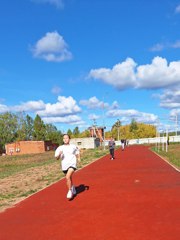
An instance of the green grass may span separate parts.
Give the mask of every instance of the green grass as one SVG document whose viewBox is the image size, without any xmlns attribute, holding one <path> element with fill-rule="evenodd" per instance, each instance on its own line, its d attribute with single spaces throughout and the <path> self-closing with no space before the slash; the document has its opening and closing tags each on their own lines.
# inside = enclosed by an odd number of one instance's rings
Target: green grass
<svg viewBox="0 0 180 240">
<path fill-rule="evenodd" d="M 26 197 L 33 194 L 34 193 L 38 191 L 38 189 L 33 189 L 35 190 L 30 190 L 26 192 L 23 192 L 21 195 L 20 193 L 20 197 Z"/>
<path fill-rule="evenodd" d="M 15 174 L 20 173 L 27 169 L 37 167 L 54 164 L 56 160 L 54 157 L 54 151 L 49 151 L 51 152 L 47 152 L 39 154 L 24 155 L 16 156 L 1 156 L 0 159 L 0 179 L 2 179 Z M 105 155 L 109 152 L 107 150 L 97 149 L 90 149 L 88 150 L 83 150 L 83 154 L 82 154 L 80 167 L 82 167 L 95 159 L 99 158 Z M 49 179 L 50 178 L 54 176 L 49 175 Z"/>
<path fill-rule="evenodd" d="M 38 154 L 25 155 L 15 156 L 1 156 L 0 159 L 0 179 L 7 178 L 5 177 L 11 176 L 18 173 L 22 172 L 27 169 L 30 168 L 47 165 L 52 164 L 54 163 L 54 159 L 53 152 L 44 152 L 46 153 Z"/>
<path fill-rule="evenodd" d="M 0 200 L 4 199 L 8 199 L 11 198 L 11 199 L 15 197 L 15 196 L 17 196 L 12 193 L 8 194 L 5 194 L 7 195 L 1 194 L 0 195 Z"/>
<path fill-rule="evenodd" d="M 54 151 L 44 152 L 46 153 L 26 155 L 14 156 L 0 156 L 0 181 L 6 182 L 6 178 L 11 177 L 17 180 L 14 184 L 12 181 L 8 183 L 9 180 L 7 178 L 7 183 L 9 186 L 6 185 L 6 190 L 0 194 L 0 205 L 1 209 L 11 206 L 17 200 L 22 198 L 27 197 L 40 190 L 46 186 L 48 186 L 60 180 L 64 175 L 60 169 L 60 161 L 57 161 L 54 156 Z M 99 148 L 99 149 L 82 150 L 81 158 L 81 162 L 78 167 L 78 169 L 82 168 L 88 164 L 101 157 L 109 153 L 108 149 L 104 150 Z M 31 174 L 37 171 L 39 173 L 38 178 L 34 177 L 35 181 L 33 186 L 31 179 L 34 176 Z M 21 176 L 18 180 L 16 174 L 21 174 Z M 24 185 L 20 184 L 23 180 Z M 30 170 L 28 172 L 25 170 Z"/>
<path fill-rule="evenodd" d="M 164 145 L 164 150 L 162 150 L 162 147 L 157 148 L 157 147 L 154 146 L 152 149 L 152 150 L 164 158 L 171 163 L 171 164 L 180 169 L 180 144 L 171 144 L 167 146 L 169 147 L 168 148 L 166 153 L 166 149 Z"/>
</svg>

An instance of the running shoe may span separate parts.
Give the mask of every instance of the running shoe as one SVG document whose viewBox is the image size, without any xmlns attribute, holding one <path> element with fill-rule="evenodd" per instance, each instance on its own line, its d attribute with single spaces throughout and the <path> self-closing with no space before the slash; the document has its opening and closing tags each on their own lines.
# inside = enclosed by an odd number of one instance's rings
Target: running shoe
<svg viewBox="0 0 180 240">
<path fill-rule="evenodd" d="M 67 198 L 70 199 L 74 196 L 73 195 L 72 190 L 69 190 L 67 194 Z"/>
</svg>

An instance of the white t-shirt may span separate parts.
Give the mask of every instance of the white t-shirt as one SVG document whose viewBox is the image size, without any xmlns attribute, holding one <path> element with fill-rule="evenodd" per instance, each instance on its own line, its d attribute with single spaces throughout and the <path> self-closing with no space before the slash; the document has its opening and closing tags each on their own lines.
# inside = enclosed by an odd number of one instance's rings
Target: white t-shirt
<svg viewBox="0 0 180 240">
<path fill-rule="evenodd" d="M 65 144 L 60 146 L 56 149 L 55 153 L 55 157 L 59 157 L 63 160 L 61 162 L 62 170 L 66 170 L 70 167 L 72 167 L 76 168 L 77 158 L 76 160 L 76 155 L 80 154 L 79 153 L 79 150 L 76 145 L 72 144 Z M 60 152 L 62 151 L 62 153 L 60 156 Z"/>
</svg>

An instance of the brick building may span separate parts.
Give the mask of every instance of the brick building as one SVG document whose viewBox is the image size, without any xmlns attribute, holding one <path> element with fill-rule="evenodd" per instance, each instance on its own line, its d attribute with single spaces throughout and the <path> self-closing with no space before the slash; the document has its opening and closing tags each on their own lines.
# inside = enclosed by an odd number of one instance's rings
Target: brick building
<svg viewBox="0 0 180 240">
<path fill-rule="evenodd" d="M 53 150 L 58 146 L 50 141 L 16 141 L 18 142 L 10 143 L 5 145 L 6 153 L 8 155 L 18 155 L 27 154 L 38 153 L 42 153 L 46 151 Z"/>
</svg>

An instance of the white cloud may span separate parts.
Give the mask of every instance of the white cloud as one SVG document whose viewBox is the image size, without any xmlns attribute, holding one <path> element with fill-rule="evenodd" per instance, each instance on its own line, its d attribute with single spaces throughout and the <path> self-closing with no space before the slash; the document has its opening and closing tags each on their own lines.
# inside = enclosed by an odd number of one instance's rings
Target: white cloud
<svg viewBox="0 0 180 240">
<path fill-rule="evenodd" d="M 34 112 L 45 108 L 46 104 L 45 106 L 45 103 L 41 100 L 37 101 L 30 101 L 23 103 L 22 103 L 19 105 L 12 106 L 8 106 L 0 104 L 0 113 L 4 113 L 9 111 L 14 112 Z"/>
<path fill-rule="evenodd" d="M 60 123 L 71 124 L 75 125 L 84 124 L 84 120 L 83 122 L 82 120 L 79 116 L 75 115 L 68 115 L 70 116 L 58 117 L 43 117 L 42 120 L 46 123 Z"/>
<path fill-rule="evenodd" d="M 61 96 L 58 97 L 58 102 L 54 104 L 48 103 L 46 105 L 44 110 L 38 111 L 37 110 L 37 114 L 41 116 L 42 117 L 60 117 L 64 117 L 69 115 L 73 115 L 81 112 L 81 108 L 77 105 L 76 101 L 70 96 L 66 98 L 67 97 Z"/>
<path fill-rule="evenodd" d="M 152 124 L 157 122 L 158 117 L 156 115 L 149 113 L 140 112 L 136 110 L 132 109 L 126 110 L 115 109 L 117 110 L 109 110 L 106 115 L 109 117 L 114 118 L 120 118 L 121 122 L 128 122 L 132 120 L 130 119 L 134 119 L 138 122 L 142 122 Z"/>
<path fill-rule="evenodd" d="M 89 76 L 91 78 L 99 79 L 106 83 L 115 87 L 115 88 L 122 89 L 134 86 L 135 84 L 136 76 L 135 78 L 134 70 L 136 66 L 136 64 L 133 59 L 129 58 L 128 57 L 125 61 L 116 65 L 111 69 L 107 68 L 93 69 L 90 71 Z"/>
<path fill-rule="evenodd" d="M 178 5 L 175 10 L 175 13 L 179 14 L 180 12 L 180 5 Z"/>
<path fill-rule="evenodd" d="M 167 59 L 159 57 L 155 57 L 152 62 L 151 64 L 143 65 L 138 67 L 137 70 L 137 79 L 138 79 L 136 87 L 141 88 L 149 89 L 162 88 L 168 87 L 174 85 L 178 83 L 180 83 L 180 61 L 174 62 L 170 62 L 168 66 Z"/>
<path fill-rule="evenodd" d="M 32 0 L 33 2 L 38 3 L 46 4 L 47 3 L 53 5 L 57 8 L 62 9 L 64 6 L 64 1 L 62 0 Z"/>
<path fill-rule="evenodd" d="M 94 96 L 89 99 L 87 100 L 81 100 L 80 103 L 81 105 L 85 106 L 89 109 L 98 109 L 102 108 L 100 109 L 107 108 L 109 105 L 108 104 L 103 102 L 103 101 L 98 100 L 100 99 L 96 99 L 98 98 Z"/>
<path fill-rule="evenodd" d="M 91 114 L 87 117 L 91 120 L 96 120 L 100 118 L 101 116 L 95 114 Z"/>
<path fill-rule="evenodd" d="M 72 55 L 70 51 L 68 51 L 68 47 L 66 43 L 63 38 L 58 32 L 54 31 L 55 32 L 50 32 L 46 33 L 46 35 L 36 42 L 36 44 L 31 48 L 34 57 L 43 59 L 47 61 L 57 62 L 61 62 L 72 59 Z"/>
<path fill-rule="evenodd" d="M 118 109 L 119 107 L 119 103 L 116 101 L 114 101 L 111 106 L 110 108 L 113 109 Z"/>
<path fill-rule="evenodd" d="M 5 113 L 11 110 L 10 109 L 8 106 L 7 106 L 3 104 L 0 104 L 0 113 Z"/>
<path fill-rule="evenodd" d="M 180 40 L 178 40 L 172 43 L 167 42 L 165 43 L 158 43 L 154 45 L 154 46 L 150 48 L 150 51 L 155 52 L 161 51 L 165 49 L 175 49 L 180 48 Z"/>
<path fill-rule="evenodd" d="M 45 103 L 41 100 L 37 101 L 30 101 L 23 103 L 22 104 L 11 107 L 10 107 L 12 111 L 19 112 L 24 112 L 22 111 L 28 112 L 32 112 L 40 110 L 45 108 L 46 104 L 45 106 Z"/>
<path fill-rule="evenodd" d="M 134 60 L 129 58 L 125 60 L 125 62 L 120 63 L 116 65 L 111 69 L 102 68 L 98 69 L 94 69 L 90 71 L 89 76 L 91 78 L 98 79 L 103 82 L 111 85 L 119 90 L 129 88 L 134 88 L 153 89 L 164 88 L 172 86 L 176 84 L 180 83 L 180 61 L 176 61 L 168 63 L 166 59 L 158 56 L 152 60 L 151 64 L 141 65 L 137 66 Z"/>
<path fill-rule="evenodd" d="M 59 96 L 57 102 L 53 104 L 49 103 L 45 104 L 42 100 L 36 101 L 30 101 L 23 103 L 19 105 L 12 106 L 8 106 L 0 104 L 0 113 L 4 113 L 9 111 L 14 112 L 31 112 L 40 116 L 44 122 L 49 123 L 66 123 L 71 124 L 82 125 L 86 124 L 84 122 L 77 114 L 81 112 L 81 108 L 77 105 L 76 101 L 70 96 L 70 97 Z"/>
<path fill-rule="evenodd" d="M 110 110 L 107 112 L 107 116 L 110 117 L 118 117 L 125 116 L 132 117 L 132 118 L 137 116 L 138 115 L 138 111 L 133 109 L 125 110 L 115 109 L 117 110 Z"/>
<path fill-rule="evenodd" d="M 172 90 L 168 90 L 166 91 L 161 95 L 159 97 L 161 101 L 160 104 L 161 107 L 171 109 L 176 108 L 180 108 L 180 90 L 176 90 L 174 89 Z"/>
<path fill-rule="evenodd" d="M 151 46 L 150 51 L 155 52 L 162 51 L 165 47 L 165 45 L 160 43 L 155 44 L 152 48 Z"/>
<path fill-rule="evenodd" d="M 174 120 L 175 123 L 176 121 L 177 120 L 179 124 L 180 109 L 180 108 L 178 109 L 174 109 L 170 111 L 170 116 L 172 119 L 170 120 Z M 176 118 L 177 116 L 177 119 Z"/>
</svg>

